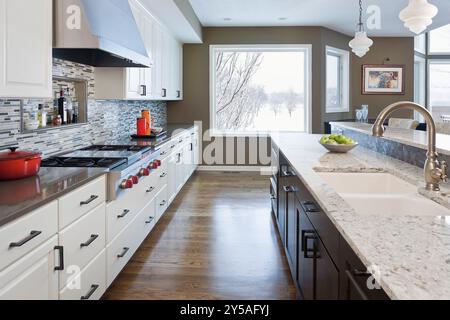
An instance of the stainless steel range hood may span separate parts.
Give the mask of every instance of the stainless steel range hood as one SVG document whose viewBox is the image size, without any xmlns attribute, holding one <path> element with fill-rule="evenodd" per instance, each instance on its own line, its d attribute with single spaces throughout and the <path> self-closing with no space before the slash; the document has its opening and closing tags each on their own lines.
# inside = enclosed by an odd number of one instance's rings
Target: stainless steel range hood
<svg viewBox="0 0 450 320">
<path fill-rule="evenodd" d="M 128 0 L 54 0 L 54 46 L 53 53 L 54 57 L 97 67 L 149 67 L 151 63 L 146 49 L 131 9 Z"/>
</svg>

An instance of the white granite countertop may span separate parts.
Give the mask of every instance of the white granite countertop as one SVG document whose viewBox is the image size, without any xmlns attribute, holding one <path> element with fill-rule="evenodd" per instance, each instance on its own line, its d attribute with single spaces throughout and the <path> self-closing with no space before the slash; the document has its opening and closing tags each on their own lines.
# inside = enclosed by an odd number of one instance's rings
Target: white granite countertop
<svg viewBox="0 0 450 320">
<path fill-rule="evenodd" d="M 434 199 L 450 209 L 450 185 L 444 185 L 440 193 L 429 193 L 422 188 L 423 184 L 422 169 L 360 147 L 347 154 L 329 154 L 318 142 L 321 136 L 295 133 L 280 133 L 272 135 L 273 142 L 278 146 L 315 199 L 338 229 L 344 238 L 367 267 L 376 265 L 381 273 L 380 284 L 392 299 L 450 299 L 450 211 L 443 207 L 442 216 L 409 216 L 363 215 L 356 212 L 319 176 L 318 171 L 367 172 L 388 172 L 418 186 L 418 193 Z"/>
<path fill-rule="evenodd" d="M 383 138 L 419 148 L 427 150 L 427 132 L 423 131 L 403 129 L 395 129 L 387 127 Z M 330 124 L 334 127 L 345 128 L 354 130 L 365 134 L 372 135 L 372 125 L 370 124 L 354 122 L 331 122 Z M 437 150 L 440 154 L 450 155 L 450 135 L 442 134 L 437 134 L 436 140 Z"/>
</svg>

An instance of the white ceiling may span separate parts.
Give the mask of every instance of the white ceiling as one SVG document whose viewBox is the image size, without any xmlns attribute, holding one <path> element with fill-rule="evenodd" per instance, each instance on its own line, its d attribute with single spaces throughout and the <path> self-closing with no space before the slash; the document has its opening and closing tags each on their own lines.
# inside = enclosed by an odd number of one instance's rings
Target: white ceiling
<svg viewBox="0 0 450 320">
<path fill-rule="evenodd" d="M 322 26 L 350 35 L 355 31 L 358 18 L 358 0 L 189 0 L 194 10 L 203 26 Z M 382 21 L 381 30 L 369 30 L 369 36 L 412 36 L 413 34 L 406 29 L 398 17 L 400 11 L 408 5 L 408 0 L 363 0 L 363 6 L 378 5 L 381 9 L 381 15 Z M 428 0 L 435 5 L 441 10 L 435 20 L 432 29 L 450 23 L 450 0 Z M 281 22 L 280 18 L 286 19 Z"/>
</svg>

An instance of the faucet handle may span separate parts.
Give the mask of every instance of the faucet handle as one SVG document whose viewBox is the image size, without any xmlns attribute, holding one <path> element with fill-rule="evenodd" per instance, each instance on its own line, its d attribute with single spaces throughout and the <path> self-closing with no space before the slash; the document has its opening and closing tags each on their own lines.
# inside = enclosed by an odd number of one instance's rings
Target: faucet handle
<svg viewBox="0 0 450 320">
<path fill-rule="evenodd" d="M 448 165 L 446 161 L 441 161 L 440 163 L 440 167 L 442 174 L 441 178 L 442 180 L 442 181 L 446 182 L 448 181 L 448 177 L 447 173 Z"/>
</svg>

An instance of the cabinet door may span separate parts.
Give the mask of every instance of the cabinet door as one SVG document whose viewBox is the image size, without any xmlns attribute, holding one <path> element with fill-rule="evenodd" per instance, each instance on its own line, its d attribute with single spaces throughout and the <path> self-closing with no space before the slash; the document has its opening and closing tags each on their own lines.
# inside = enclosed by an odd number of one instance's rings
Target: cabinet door
<svg viewBox="0 0 450 320">
<path fill-rule="evenodd" d="M 289 186 L 288 188 L 284 190 L 286 193 L 286 250 L 288 261 L 291 271 L 294 279 L 297 272 L 297 233 L 298 227 L 297 220 L 296 205 L 295 190 L 293 186 Z"/>
<path fill-rule="evenodd" d="M 172 56 L 173 52 L 172 47 L 172 38 L 166 29 L 163 29 L 162 42 L 162 98 L 165 100 L 173 98 L 172 90 L 171 85 L 171 71 L 173 67 L 172 64 Z"/>
<path fill-rule="evenodd" d="M 340 300 L 389 300 L 389 296 L 381 288 L 376 282 L 374 277 L 369 273 L 363 263 L 359 259 L 344 239 L 341 239 L 340 250 L 340 261 L 339 266 L 341 275 L 340 292 Z"/>
<path fill-rule="evenodd" d="M 177 168 L 178 154 L 177 153 L 173 154 L 169 157 L 168 166 L 168 198 L 169 204 L 172 203 L 175 198 L 177 194 Z"/>
<path fill-rule="evenodd" d="M 0 97 L 45 98 L 52 97 L 52 0 L 0 0 Z"/>
<path fill-rule="evenodd" d="M 328 254 L 325 248 L 320 240 L 316 242 L 318 245 L 316 257 L 316 282 L 315 286 L 316 296 L 315 298 L 318 300 L 339 300 L 339 272 L 337 268 Z"/>
<path fill-rule="evenodd" d="M 183 166 L 184 150 L 182 149 L 181 148 L 177 154 L 176 169 L 176 173 L 177 193 L 182 189 L 184 182 L 184 164 Z"/>
<path fill-rule="evenodd" d="M 55 269 L 55 255 L 54 250 L 58 243 L 56 234 L 55 236 L 12 265 L 0 272 L 0 300 L 58 300 L 58 273 Z"/>
<path fill-rule="evenodd" d="M 144 97 L 144 90 L 142 86 L 143 81 L 142 76 L 142 69 L 140 68 L 127 68 L 126 97 L 128 99 L 140 99 Z"/>
<path fill-rule="evenodd" d="M 153 36 L 152 43 L 153 64 L 151 74 L 152 72 L 152 97 L 156 99 L 162 99 L 162 88 L 163 90 L 162 82 L 162 78 L 163 68 L 162 64 L 163 52 L 163 35 L 162 26 L 157 22 L 153 19 L 153 25 L 152 32 Z"/>
<path fill-rule="evenodd" d="M 305 300 L 314 300 L 315 296 L 315 290 L 314 286 L 315 278 L 315 273 L 314 269 L 315 263 L 315 258 L 318 247 L 317 242 L 318 242 L 318 238 L 314 229 L 300 205 L 298 203 L 296 212 L 297 212 L 299 224 L 298 247 L 298 258 L 297 281 L 299 287 Z"/>
</svg>

